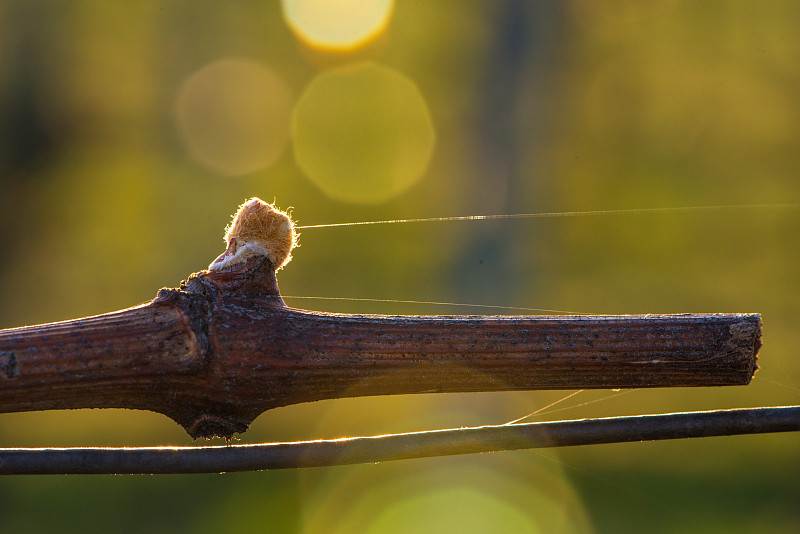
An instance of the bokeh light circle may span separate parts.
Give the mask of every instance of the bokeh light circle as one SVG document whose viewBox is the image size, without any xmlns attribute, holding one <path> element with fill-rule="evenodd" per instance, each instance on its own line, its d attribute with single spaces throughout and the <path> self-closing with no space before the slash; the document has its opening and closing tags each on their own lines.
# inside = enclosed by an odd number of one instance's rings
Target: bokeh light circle
<svg viewBox="0 0 800 534">
<path fill-rule="evenodd" d="M 414 83 L 394 70 L 371 62 L 320 73 L 308 86 L 295 107 L 292 119 L 292 135 L 297 163 L 308 177 L 329 197 L 339 200 L 363 203 L 379 203 L 390 199 L 406 190 L 424 174 L 431 157 L 435 142 L 434 127 L 425 101 Z"/>
<path fill-rule="evenodd" d="M 175 110 L 179 130 L 187 149 L 196 160 L 213 171 L 230 176 L 246 174 L 262 170 L 276 161 L 287 145 L 293 96 L 286 82 L 267 66 L 255 61 L 239 59 L 224 59 L 206 66 L 193 74 L 183 83 L 176 101 Z"/>
<path fill-rule="evenodd" d="M 385 534 L 416 532 L 457 532 L 461 533 L 512 532 L 519 534 L 537 534 L 541 532 L 524 511 L 480 488 L 467 486 L 449 487 L 425 492 L 417 496 L 411 496 L 381 510 L 369 526 L 368 533 Z"/>
<path fill-rule="evenodd" d="M 394 4 L 394 0 L 282 0 L 284 18 L 297 37 L 307 44 L 317 48 L 342 51 L 356 48 L 374 38 L 385 30 L 391 17 Z"/>
<path fill-rule="evenodd" d="M 361 465 L 338 468 L 335 472 L 309 474 L 309 493 L 303 492 L 303 534 L 342 534 L 352 532 L 391 534 L 411 532 L 418 533 L 456 532 L 460 533 L 509 532 L 531 534 L 558 532 L 565 534 L 591 534 L 593 527 L 579 496 L 557 466 L 531 454 L 502 453 L 505 457 L 477 459 L 473 457 L 439 458 L 395 465 Z"/>
</svg>

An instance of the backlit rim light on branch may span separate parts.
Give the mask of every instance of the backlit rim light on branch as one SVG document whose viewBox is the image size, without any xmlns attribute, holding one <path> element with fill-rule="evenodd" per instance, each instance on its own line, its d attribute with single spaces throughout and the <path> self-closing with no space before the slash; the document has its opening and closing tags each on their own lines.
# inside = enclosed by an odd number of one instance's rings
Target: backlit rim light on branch
<svg viewBox="0 0 800 534">
<path fill-rule="evenodd" d="M 283 15 L 288 25 L 299 39 L 309 46 L 320 49 L 334 51 L 348 51 L 358 48 L 371 41 L 384 32 L 388 26 L 394 7 L 394 0 L 282 0 Z"/>
</svg>

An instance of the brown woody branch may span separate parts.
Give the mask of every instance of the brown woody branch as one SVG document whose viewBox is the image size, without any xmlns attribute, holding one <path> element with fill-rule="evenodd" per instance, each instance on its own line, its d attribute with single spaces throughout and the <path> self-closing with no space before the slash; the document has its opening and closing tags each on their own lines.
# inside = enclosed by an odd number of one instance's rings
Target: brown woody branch
<svg viewBox="0 0 800 534">
<path fill-rule="evenodd" d="M 0 331 L 0 412 L 101 407 L 144 409 L 168 415 L 194 437 L 230 436 L 243 431 L 262 411 L 289 404 L 343 397 L 430 392 L 746 385 L 755 372 L 761 332 L 759 314 L 705 314 L 622 316 L 478 316 L 446 317 L 347 315 L 304 311 L 286 307 L 279 294 L 274 269 L 266 256 L 252 256 L 232 270 L 194 273 L 179 289 L 162 289 L 151 303 L 113 313 L 65 322 Z"/>
</svg>

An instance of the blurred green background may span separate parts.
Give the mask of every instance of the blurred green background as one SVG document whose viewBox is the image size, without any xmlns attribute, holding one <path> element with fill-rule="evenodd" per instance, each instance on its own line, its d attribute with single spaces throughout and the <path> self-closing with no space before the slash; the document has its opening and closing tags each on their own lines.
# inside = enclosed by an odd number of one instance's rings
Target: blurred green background
<svg viewBox="0 0 800 534">
<path fill-rule="evenodd" d="M 455 1 L 441 2 L 63 2 L 7 1 L 0 4 L 0 313 L 0 327 L 55 321 L 119 309 L 151 299 L 157 291 L 208 265 L 223 249 L 222 231 L 238 204 L 252 195 L 290 207 L 300 224 L 479 214 L 799 202 L 800 191 L 800 5 L 795 2 L 589 2 Z M 307 470 L 200 476 L 0 478 L 2 532 L 648 532 L 797 532 L 800 528 L 800 447 L 796 433 L 518 452 Z M 284 295 L 457 302 L 601 313 L 762 312 L 765 339 L 758 374 L 749 387 L 581 393 L 542 415 L 553 419 L 800 403 L 798 208 L 761 208 L 464 223 L 432 223 L 304 230 L 293 262 L 278 274 Z M 320 438 L 507 422 L 559 400 L 565 392 L 519 392 L 346 399 L 276 409 L 261 416 L 240 442 Z M 120 409 L 0 415 L 0 446 L 154 445 L 191 443 L 179 427 L 161 415 Z M 292 306 L 343 312 L 435 314 L 476 313 L 474 308 L 358 301 L 286 300 Z"/>
</svg>

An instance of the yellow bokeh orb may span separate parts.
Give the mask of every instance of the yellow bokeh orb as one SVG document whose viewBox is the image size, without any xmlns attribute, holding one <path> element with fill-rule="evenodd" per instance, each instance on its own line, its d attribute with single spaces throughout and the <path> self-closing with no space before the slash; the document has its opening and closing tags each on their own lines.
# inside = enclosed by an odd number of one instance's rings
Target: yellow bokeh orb
<svg viewBox="0 0 800 534">
<path fill-rule="evenodd" d="M 282 0 L 284 17 L 290 27 L 300 40 L 312 47 L 336 51 L 350 50 L 367 43 L 385 30 L 391 17 L 394 1 L 390 0 Z"/>
<path fill-rule="evenodd" d="M 334 199 L 360 203 L 377 203 L 387 201 L 406 190 L 423 176 L 431 157 L 435 143 L 434 127 L 425 101 L 414 83 L 397 71 L 372 63 L 363 63 L 321 73 L 309 85 L 295 107 L 292 120 L 292 135 L 297 163 L 304 172 L 325 194 Z"/>
<path fill-rule="evenodd" d="M 541 531 L 533 521 L 523 511 L 491 493 L 475 487 L 458 486 L 426 491 L 415 497 L 407 497 L 382 510 L 369 526 L 369 533 L 379 534 L 441 532 L 458 532 L 464 534 L 474 533 L 501 532 L 524 534 L 537 534 Z"/>
<path fill-rule="evenodd" d="M 290 116 L 294 98 L 286 82 L 276 73 L 265 65 L 256 61 L 240 59 L 224 59 L 208 65 L 191 75 L 182 85 L 174 107 L 179 131 L 187 149 L 194 159 L 212 171 L 228 176 L 242 175 L 259 171 L 275 162 L 288 144 Z"/>
</svg>

